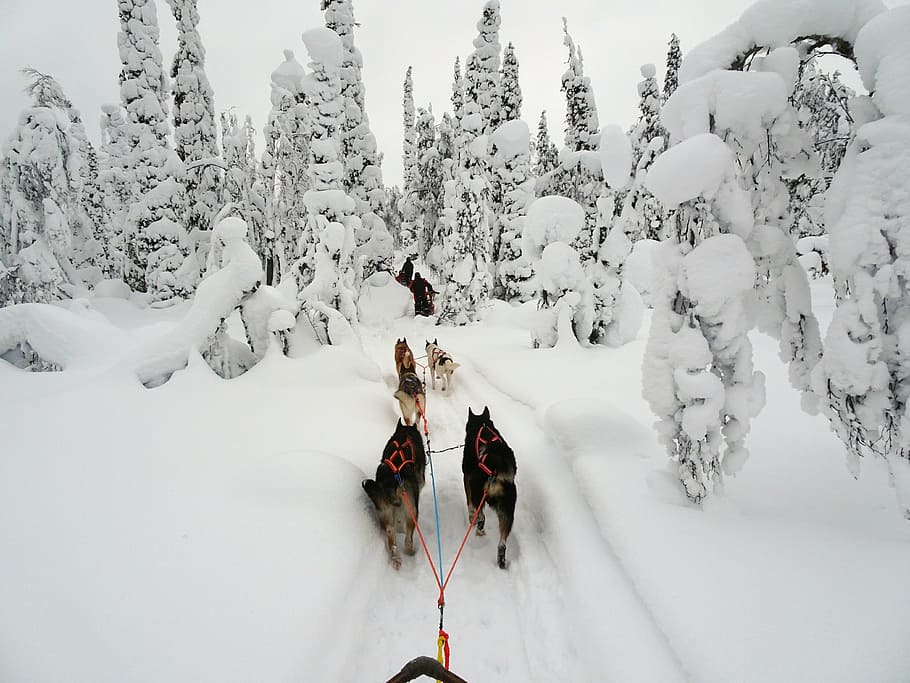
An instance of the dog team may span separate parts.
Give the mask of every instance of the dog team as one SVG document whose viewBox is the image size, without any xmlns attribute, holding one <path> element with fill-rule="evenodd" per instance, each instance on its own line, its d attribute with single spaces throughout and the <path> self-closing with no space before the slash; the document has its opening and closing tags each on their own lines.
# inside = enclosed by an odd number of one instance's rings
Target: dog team
<svg viewBox="0 0 910 683">
<path fill-rule="evenodd" d="M 424 485 L 427 456 L 418 423 L 425 418 L 426 394 L 424 385 L 416 371 L 417 363 L 404 337 L 396 341 L 394 352 L 395 367 L 398 375 L 398 387 L 393 396 L 398 400 L 402 415 L 393 434 L 386 444 L 374 479 L 365 479 L 361 484 L 377 509 L 380 527 L 385 533 L 387 547 L 393 567 L 399 569 L 402 561 L 397 542 L 397 533 L 405 532 L 405 553 L 412 555 L 416 552 L 414 541 L 415 521 L 419 520 L 419 495 Z M 497 565 L 506 569 L 506 542 L 513 525 L 517 491 L 514 480 L 517 468 L 515 455 L 491 420 L 489 408 L 485 407 L 482 413 L 476 414 L 468 407 L 462 462 L 463 481 L 469 519 L 476 519 L 476 535 L 486 534 L 484 508 L 488 504 L 496 511 L 499 522 L 499 541 L 497 549 Z M 451 391 L 452 373 L 460 366 L 434 341 L 426 341 L 427 368 L 430 372 L 431 386 L 435 391 L 437 379 L 441 381 L 441 391 Z"/>
</svg>

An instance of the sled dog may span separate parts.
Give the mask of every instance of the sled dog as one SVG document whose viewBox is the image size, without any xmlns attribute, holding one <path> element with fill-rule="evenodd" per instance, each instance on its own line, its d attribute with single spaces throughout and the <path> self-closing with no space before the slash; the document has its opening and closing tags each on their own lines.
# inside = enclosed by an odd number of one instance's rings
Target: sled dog
<svg viewBox="0 0 910 683">
<path fill-rule="evenodd" d="M 414 538 L 415 520 L 418 516 L 419 494 L 425 482 L 426 455 L 421 435 L 417 427 L 405 425 L 399 420 L 395 431 L 385 446 L 380 463 L 376 470 L 375 479 L 365 479 L 362 483 L 363 488 L 377 509 L 380 526 L 385 533 L 387 547 L 393 567 L 399 569 L 402 561 L 397 542 L 397 533 L 405 532 L 405 552 L 410 555 L 415 554 Z M 408 508 L 408 502 L 414 514 L 413 520 Z M 407 502 L 403 499 L 406 494 Z"/>
<path fill-rule="evenodd" d="M 414 371 L 405 369 L 400 376 L 398 388 L 393 395 L 398 401 L 405 425 L 416 425 L 423 410 L 425 412 L 426 400 L 425 388 L 423 383 Z"/>
<path fill-rule="evenodd" d="M 404 371 L 409 370 L 416 373 L 416 367 L 413 354 L 405 337 L 396 341 L 394 352 L 394 356 L 396 371 L 400 380 Z"/>
<path fill-rule="evenodd" d="M 436 379 L 442 379 L 442 391 L 449 389 L 451 382 L 451 377 L 455 369 L 461 365 L 454 361 L 448 353 L 441 349 L 438 345 L 438 340 L 434 338 L 434 342 L 426 341 L 426 353 L 428 365 L 430 372 L 431 386 L 435 391 L 436 385 Z"/>
<path fill-rule="evenodd" d="M 515 455 L 491 420 L 489 408 L 485 407 L 481 414 L 475 415 L 469 407 L 464 445 L 462 467 L 469 519 L 473 519 L 478 507 L 476 530 L 478 537 L 485 534 L 485 517 L 481 500 L 486 492 L 486 502 L 496 511 L 499 522 L 499 542 L 497 552 L 497 564 L 501 569 L 506 569 L 506 542 L 513 525 L 517 491 L 514 480 L 517 468 Z"/>
</svg>

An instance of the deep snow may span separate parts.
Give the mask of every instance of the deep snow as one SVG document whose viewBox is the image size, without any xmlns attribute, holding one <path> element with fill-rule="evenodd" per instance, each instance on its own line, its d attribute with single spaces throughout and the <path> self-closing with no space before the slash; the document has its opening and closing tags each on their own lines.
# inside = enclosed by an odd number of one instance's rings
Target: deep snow
<svg viewBox="0 0 910 683">
<path fill-rule="evenodd" d="M 176 326 L 188 308 L 142 310 L 121 299 L 95 298 L 75 309 L 84 323 L 72 370 L 32 375 L 0 361 L 0 548 L 0 679 L 7 681 L 383 681 L 418 654 L 436 656 L 437 587 L 421 550 L 394 572 L 360 480 L 372 474 L 397 418 L 392 350 L 396 338 L 406 336 L 417 356 L 433 337 L 460 363 L 450 395 L 428 392 L 429 441 L 433 451 L 460 445 L 468 406 L 491 409 L 493 420 L 517 453 L 519 502 L 506 572 L 495 567 L 495 537 L 471 537 L 446 593 L 445 627 L 451 637 L 452 669 L 469 681 L 784 682 L 904 682 L 910 674 L 910 590 L 910 526 L 901 518 L 881 464 L 867 459 L 858 482 L 847 474 L 842 447 L 821 418 L 804 415 L 771 339 L 753 333 L 757 368 L 767 374 L 767 403 L 747 438 L 751 454 L 741 473 L 699 509 L 688 503 L 651 426 L 654 419 L 641 396 L 641 363 L 649 318 L 635 341 L 618 349 L 583 349 L 567 343 L 543 351 L 530 348 L 532 308 L 496 304 L 482 323 L 453 329 L 404 315 L 392 281 L 369 298 L 376 327 L 362 326 L 363 347 L 323 347 L 302 358 L 285 358 L 274 348 L 251 372 L 229 382 L 216 377 L 199 357 L 155 390 L 110 367 L 90 338 L 101 329 L 121 353 Z M 434 456 L 445 572 L 467 526 L 458 449 Z M 421 495 L 421 524 L 434 559 L 437 541 L 430 482 Z M 814 282 L 815 305 L 825 327 L 832 308 L 829 282 Z"/>
</svg>

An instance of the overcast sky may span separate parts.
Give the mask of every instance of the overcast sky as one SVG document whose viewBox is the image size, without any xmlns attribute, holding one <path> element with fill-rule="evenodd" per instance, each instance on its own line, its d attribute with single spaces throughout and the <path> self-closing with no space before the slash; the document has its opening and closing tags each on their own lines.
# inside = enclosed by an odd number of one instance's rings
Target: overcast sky
<svg viewBox="0 0 910 683">
<path fill-rule="evenodd" d="M 616 122 L 627 128 L 635 119 L 640 65 L 654 62 L 662 85 L 667 43 L 672 31 L 679 36 L 683 52 L 735 21 L 752 0 L 647 0 L 612 2 L 608 0 L 501 0 L 501 44 L 515 43 L 524 98 L 523 117 L 534 132 L 541 109 L 547 109 L 552 136 L 561 144 L 565 107 L 559 82 L 566 65 L 567 51 L 563 44 L 561 16 L 566 16 L 573 39 L 581 48 L 597 101 L 601 125 Z M 415 106 L 432 105 L 437 117 L 449 107 L 454 58 L 470 54 L 483 0 L 355 0 L 356 44 L 363 54 L 366 107 L 380 149 L 385 155 L 383 169 L 386 185 L 401 183 L 402 85 L 407 65 L 413 65 Z M 7 139 L 28 99 L 22 92 L 25 81 L 17 69 L 27 65 L 57 77 L 83 116 L 90 136 L 97 141 L 100 104 L 119 101 L 117 38 L 119 27 L 116 0 L 0 0 L 0 139 Z M 233 106 L 242 115 L 251 114 L 255 127 L 260 131 L 269 111 L 269 75 L 282 61 L 282 49 L 292 49 L 304 65 L 307 60 L 300 33 L 323 23 L 319 0 L 198 0 L 201 36 L 207 52 L 206 70 L 213 87 L 217 112 Z M 169 67 L 176 43 L 173 20 L 165 0 L 157 0 L 165 63 Z M 888 5 L 905 4 L 910 0 L 889 0 Z"/>
</svg>

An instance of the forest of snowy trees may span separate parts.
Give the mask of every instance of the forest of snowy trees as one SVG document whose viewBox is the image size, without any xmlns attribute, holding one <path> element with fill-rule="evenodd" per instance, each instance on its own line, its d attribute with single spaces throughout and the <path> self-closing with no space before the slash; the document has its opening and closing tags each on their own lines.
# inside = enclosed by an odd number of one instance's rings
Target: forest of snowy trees
<svg viewBox="0 0 910 683">
<path fill-rule="evenodd" d="M 408 255 L 416 260 L 437 289 L 436 322 L 461 326 L 480 320 L 493 299 L 536 308 L 532 345 L 551 348 L 568 335 L 582 345 L 622 346 L 637 335 L 645 307 L 654 308 L 643 369 L 643 390 L 689 498 L 699 502 L 744 465 L 750 422 L 764 406 L 764 374 L 752 365 L 751 330 L 774 336 L 806 411 L 827 415 L 857 472 L 861 456 L 885 458 L 910 515 L 910 301 L 907 291 L 910 225 L 910 51 L 910 7 L 888 9 L 877 0 L 840 0 L 794 19 L 785 0 L 762 0 L 721 33 L 683 55 L 677 35 L 669 35 L 661 84 L 654 63 L 640 66 L 638 119 L 625 127 L 600 122 L 582 51 L 565 18 L 560 31 L 565 48 L 564 113 L 523 111 L 519 45 L 502 44 L 500 2 L 489 0 L 479 9 L 476 36 L 465 57 L 455 59 L 446 111 L 415 101 L 412 69 L 403 74 L 403 186 L 385 186 L 378 143 L 370 127 L 352 0 L 320 0 L 326 25 L 303 32 L 303 60 L 287 49 L 271 76 L 271 111 L 262 125 L 265 149 L 255 150 L 256 122 L 216 108 L 195 0 L 168 0 L 179 36 L 172 65 L 163 62 L 155 0 L 119 0 L 120 101 L 102 107 L 100 145 L 90 142 L 82 116 L 53 76 L 24 69 L 31 103 L 3 144 L 0 160 L 0 307 L 46 303 L 125 286 L 152 307 L 190 298 L 234 258 L 258 257 L 262 273 L 244 284 L 208 335 L 204 358 L 224 377 L 233 377 L 261 359 L 268 334 L 279 335 L 286 349 L 295 327 L 325 345 L 357 335 L 359 294 Z M 810 277 L 831 277 L 838 308 L 824 338 L 810 306 Z M 856 65 L 868 94 L 855 94 L 824 59 L 833 52 Z M 238 307 L 247 326 L 247 345 L 228 338 L 224 320 Z M 548 127 L 555 116 L 564 118 L 564 139 L 554 141 Z"/>
</svg>

